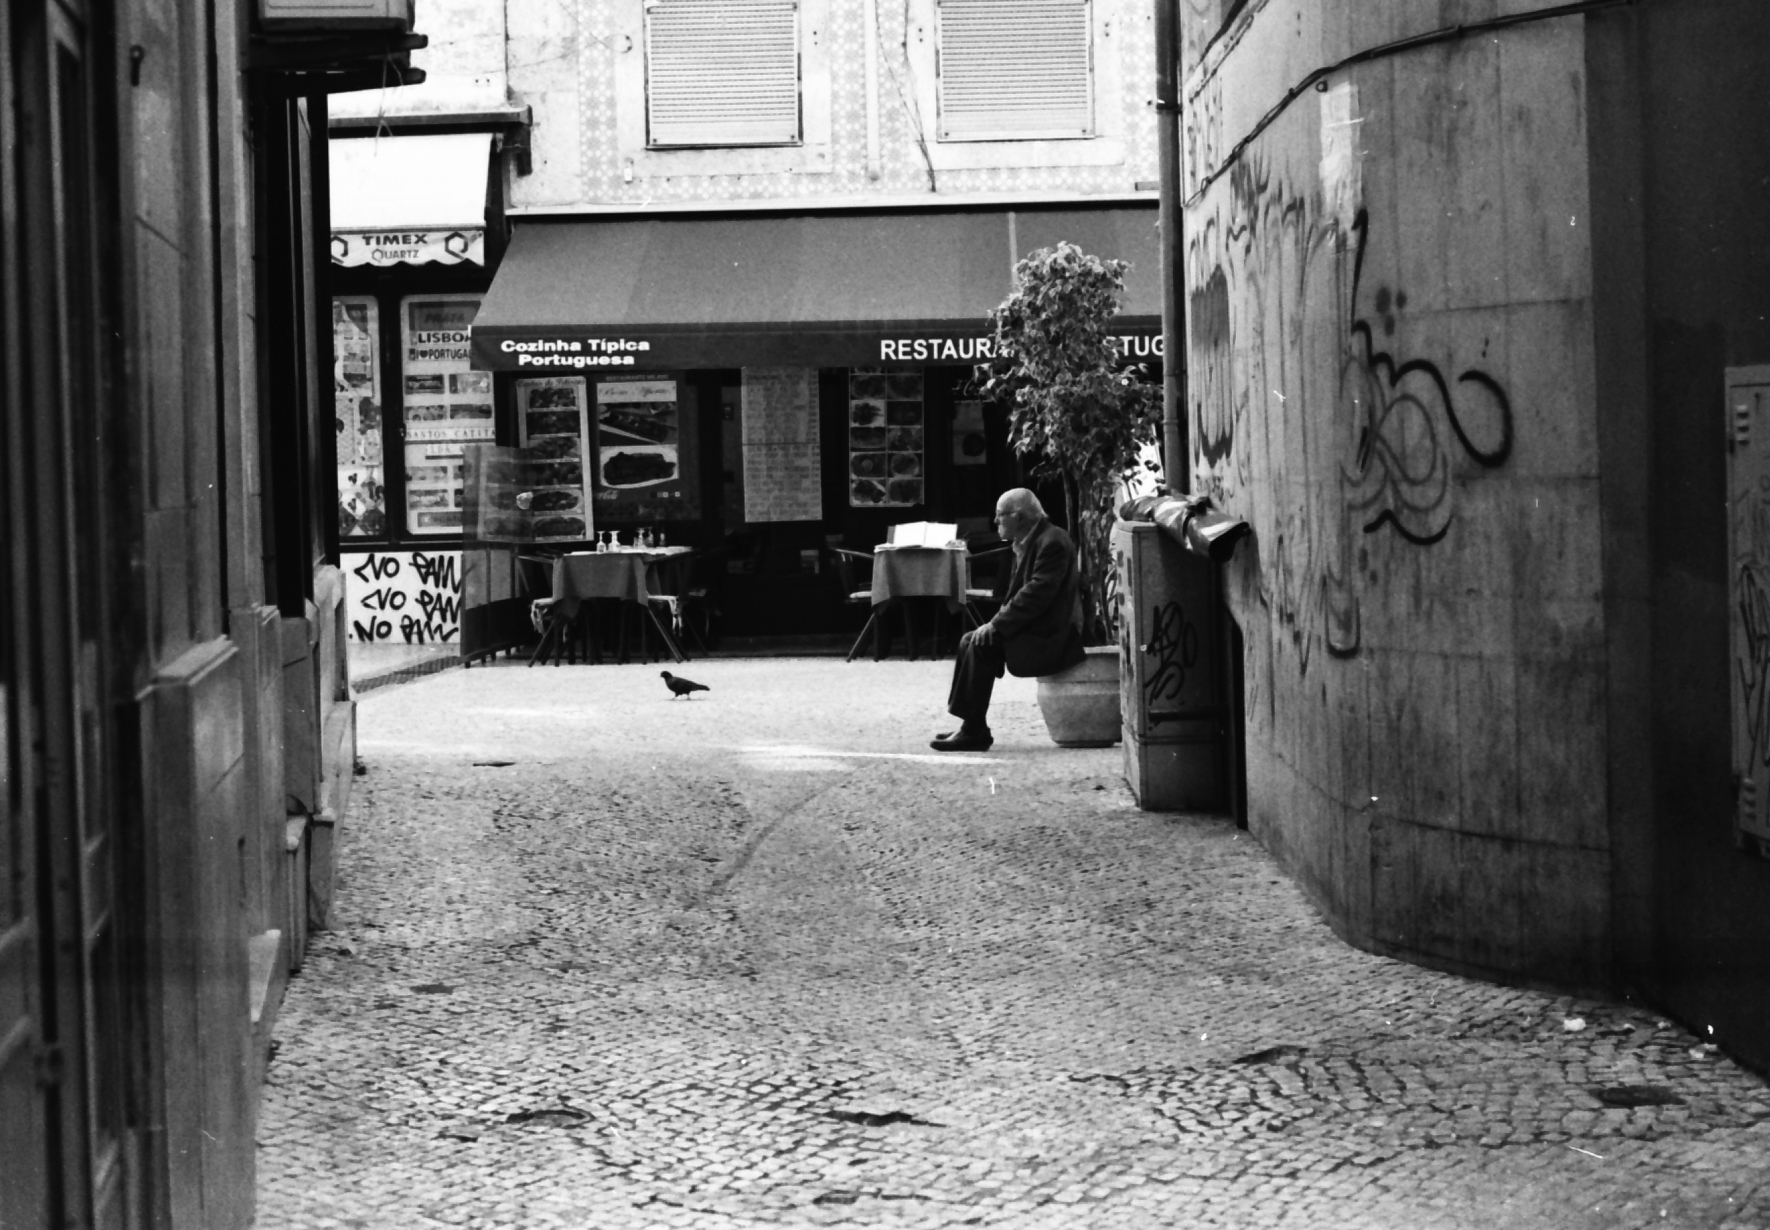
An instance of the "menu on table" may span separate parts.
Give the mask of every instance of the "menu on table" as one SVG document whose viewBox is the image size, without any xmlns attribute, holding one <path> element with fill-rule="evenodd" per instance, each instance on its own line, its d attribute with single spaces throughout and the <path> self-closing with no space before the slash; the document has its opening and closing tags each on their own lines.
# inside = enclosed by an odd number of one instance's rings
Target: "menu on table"
<svg viewBox="0 0 1770 1230">
<path fill-rule="evenodd" d="M 803 368 L 744 368 L 742 375 L 742 432 L 745 517 L 747 522 L 817 521 L 823 518 L 819 430 L 816 408 L 815 370 Z"/>
</svg>

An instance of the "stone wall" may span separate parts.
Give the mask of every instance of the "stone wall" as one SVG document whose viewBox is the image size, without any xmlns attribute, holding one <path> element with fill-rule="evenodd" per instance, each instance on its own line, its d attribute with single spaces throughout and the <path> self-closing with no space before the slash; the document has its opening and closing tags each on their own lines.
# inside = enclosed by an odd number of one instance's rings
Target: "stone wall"
<svg viewBox="0 0 1770 1230">
<path fill-rule="evenodd" d="M 1332 66 L 1403 31 L 1349 15 L 1353 5 L 1273 2 L 1251 8 L 1200 60 L 1196 29 L 1184 38 L 1197 61 L 1184 87 L 1185 279 L 1194 483 L 1256 529 L 1225 577 L 1230 609 L 1244 632 L 1250 824 L 1351 940 L 1426 963 L 1535 983 L 1597 988 L 1611 982 L 1606 643 L 1585 115 L 1587 50 L 1580 18 L 1539 21 L 1377 54 L 1346 68 Z"/>
</svg>

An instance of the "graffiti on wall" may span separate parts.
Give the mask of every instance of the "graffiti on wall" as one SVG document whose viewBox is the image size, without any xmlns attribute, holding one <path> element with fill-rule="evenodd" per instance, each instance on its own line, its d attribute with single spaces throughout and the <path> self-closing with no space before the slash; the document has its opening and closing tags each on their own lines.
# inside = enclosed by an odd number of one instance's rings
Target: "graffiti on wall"
<svg viewBox="0 0 1770 1230">
<path fill-rule="evenodd" d="M 385 551 L 346 557 L 348 639 L 363 643 L 447 644 L 458 639 L 461 602 L 460 552 Z"/>
<path fill-rule="evenodd" d="M 1479 470 L 1505 465 L 1513 445 L 1513 412 L 1505 387 L 1492 373 L 1453 354 L 1409 357 L 1398 342 L 1408 301 L 1404 289 L 1366 283 L 1373 226 L 1362 204 L 1351 214 L 1324 205 L 1324 193 L 1296 190 L 1256 157 L 1232 165 L 1214 211 L 1189 228 L 1188 285 L 1194 466 L 1203 473 L 1200 488 L 1228 507 L 1254 492 L 1256 467 L 1274 505 L 1253 510 L 1262 541 L 1261 597 L 1288 631 L 1305 674 L 1316 636 L 1334 656 L 1354 656 L 1360 645 L 1359 577 L 1366 572 L 1365 536 L 1389 533 L 1419 548 L 1442 542 L 1454 522 L 1455 476 L 1466 461 Z"/>
</svg>

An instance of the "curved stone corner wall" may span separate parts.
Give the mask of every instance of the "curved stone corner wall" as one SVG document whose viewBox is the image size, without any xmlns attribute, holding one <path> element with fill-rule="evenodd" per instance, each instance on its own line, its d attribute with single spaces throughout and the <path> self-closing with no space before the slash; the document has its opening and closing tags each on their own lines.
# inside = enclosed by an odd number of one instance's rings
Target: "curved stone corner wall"
<svg viewBox="0 0 1770 1230">
<path fill-rule="evenodd" d="M 1228 51 L 1208 58 L 1187 83 L 1185 277 L 1194 483 L 1256 530 L 1226 575 L 1229 604 L 1244 633 L 1250 826 L 1353 942 L 1424 963 L 1519 982 L 1597 989 L 1611 982 L 1604 618 L 1585 125 L 1585 39 L 1579 19 L 1544 21 L 1382 55 L 1328 75 L 1269 116 L 1234 100 L 1285 96 L 1294 75 L 1337 62 L 1356 47 L 1266 54 L 1259 22 L 1285 23 L 1293 5 L 1273 0 Z"/>
</svg>

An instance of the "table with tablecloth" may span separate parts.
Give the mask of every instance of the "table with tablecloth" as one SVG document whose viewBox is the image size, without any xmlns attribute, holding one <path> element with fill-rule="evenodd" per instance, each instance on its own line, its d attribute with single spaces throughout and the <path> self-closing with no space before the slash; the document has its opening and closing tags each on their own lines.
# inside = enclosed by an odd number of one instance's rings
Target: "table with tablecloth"
<svg viewBox="0 0 1770 1230">
<path fill-rule="evenodd" d="M 674 596 L 674 588 L 659 575 L 675 564 L 684 562 L 694 549 L 684 546 L 656 548 L 628 548 L 602 552 L 572 552 L 556 557 L 553 563 L 552 592 L 547 602 L 549 619 L 568 622 L 575 619 L 583 600 L 610 599 L 636 604 L 651 619 L 676 661 L 686 660 L 670 631 L 657 621 L 650 605 L 654 598 Z"/>
<path fill-rule="evenodd" d="M 939 599 L 948 612 L 965 612 L 969 554 L 964 545 L 945 547 L 907 547 L 879 546 L 873 556 L 871 588 L 872 612 L 849 657 L 853 658 L 870 632 L 874 637 L 875 657 L 883 656 L 883 618 L 893 609 L 903 609 L 911 657 L 916 656 L 914 628 L 910 620 L 910 599 Z"/>
</svg>

